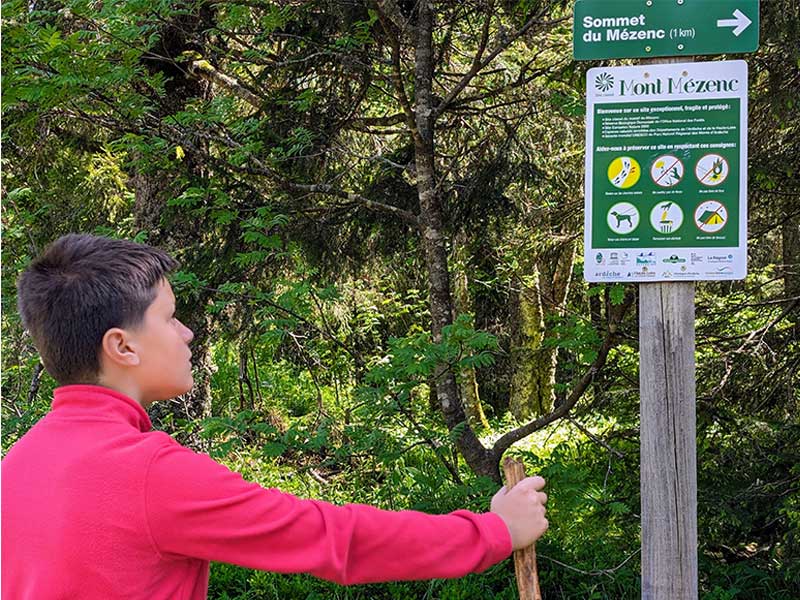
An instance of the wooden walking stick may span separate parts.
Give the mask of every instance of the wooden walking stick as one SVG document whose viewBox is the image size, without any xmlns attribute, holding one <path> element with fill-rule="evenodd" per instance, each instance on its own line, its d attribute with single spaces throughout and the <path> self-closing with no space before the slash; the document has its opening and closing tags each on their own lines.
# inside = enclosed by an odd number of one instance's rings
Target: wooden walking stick
<svg viewBox="0 0 800 600">
<path fill-rule="evenodd" d="M 536 560 L 535 543 L 527 547 L 513 552 L 516 577 L 520 600 L 542 600 L 539 584 Z M 507 490 L 511 490 L 514 485 L 525 478 L 525 469 L 523 464 L 511 458 L 506 458 L 503 463 L 503 468 L 505 476 Z"/>
</svg>

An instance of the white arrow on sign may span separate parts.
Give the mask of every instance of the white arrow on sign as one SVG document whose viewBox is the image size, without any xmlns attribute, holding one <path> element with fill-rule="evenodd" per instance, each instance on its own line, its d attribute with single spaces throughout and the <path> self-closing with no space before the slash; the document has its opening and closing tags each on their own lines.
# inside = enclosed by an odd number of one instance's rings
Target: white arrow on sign
<svg viewBox="0 0 800 600">
<path fill-rule="evenodd" d="M 735 27 L 733 34 L 738 37 L 752 22 L 747 16 L 738 9 L 733 12 L 734 19 L 721 19 L 717 21 L 717 27 Z"/>
</svg>

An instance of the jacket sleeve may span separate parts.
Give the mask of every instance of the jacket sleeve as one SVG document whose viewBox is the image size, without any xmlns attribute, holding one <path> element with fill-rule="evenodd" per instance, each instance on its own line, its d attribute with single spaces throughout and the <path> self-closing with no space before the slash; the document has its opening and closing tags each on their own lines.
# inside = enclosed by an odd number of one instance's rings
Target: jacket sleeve
<svg viewBox="0 0 800 600">
<path fill-rule="evenodd" d="M 250 568 L 286 573 L 306 573 L 343 584 L 458 577 L 483 570 L 507 557 L 511 551 L 511 540 L 505 523 L 494 513 L 477 514 L 462 510 L 446 515 L 431 515 L 414 511 L 393 512 L 356 504 L 338 506 L 320 501 L 299 499 L 295 496 L 247 482 L 238 474 L 217 463 L 206 455 L 196 453 L 174 442 L 156 452 L 149 464 L 144 487 L 144 509 L 152 543 L 163 559 L 190 557 L 235 564 Z"/>
</svg>

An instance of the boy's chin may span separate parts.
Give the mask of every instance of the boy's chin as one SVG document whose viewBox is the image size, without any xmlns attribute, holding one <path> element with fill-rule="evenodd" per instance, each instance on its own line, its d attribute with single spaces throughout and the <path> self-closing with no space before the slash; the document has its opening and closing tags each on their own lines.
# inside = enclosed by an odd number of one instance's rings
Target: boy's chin
<svg viewBox="0 0 800 600">
<path fill-rule="evenodd" d="M 193 378 L 190 378 L 186 385 L 177 393 L 172 396 L 172 398 L 184 395 L 190 392 L 194 387 L 194 383 Z"/>
<path fill-rule="evenodd" d="M 189 379 L 191 380 L 185 385 L 181 387 L 176 387 L 159 395 L 156 399 L 149 403 L 148 405 L 156 402 L 172 400 L 188 393 L 193 389 L 194 385 L 193 379 Z"/>
</svg>

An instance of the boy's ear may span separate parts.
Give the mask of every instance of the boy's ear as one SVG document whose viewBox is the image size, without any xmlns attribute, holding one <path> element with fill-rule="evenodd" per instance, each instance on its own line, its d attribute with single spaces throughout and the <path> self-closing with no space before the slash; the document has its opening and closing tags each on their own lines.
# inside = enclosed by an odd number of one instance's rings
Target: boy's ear
<svg viewBox="0 0 800 600">
<path fill-rule="evenodd" d="M 105 360 L 109 361 L 118 366 L 128 367 L 140 365 L 140 358 L 131 339 L 130 332 L 124 329 L 115 327 L 108 330 L 104 335 L 102 340 L 101 349 L 102 354 Z"/>
</svg>

